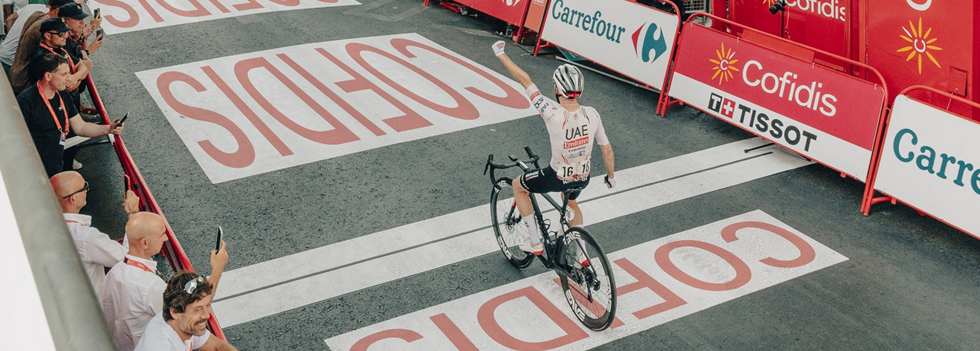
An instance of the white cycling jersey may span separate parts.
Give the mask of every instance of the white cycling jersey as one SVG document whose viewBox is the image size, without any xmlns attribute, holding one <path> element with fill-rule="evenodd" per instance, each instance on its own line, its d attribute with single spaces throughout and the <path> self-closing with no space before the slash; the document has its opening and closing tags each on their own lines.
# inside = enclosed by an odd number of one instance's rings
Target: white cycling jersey
<svg viewBox="0 0 980 351">
<path fill-rule="evenodd" d="M 609 144 L 598 112 L 593 107 L 581 106 L 577 111 L 568 111 L 556 102 L 543 96 L 536 86 L 532 84 L 525 90 L 532 104 L 543 118 L 549 134 L 552 155 L 550 165 L 556 172 L 559 178 L 565 183 L 584 180 L 589 176 L 591 166 L 590 159 L 594 141 L 600 145 L 605 145 Z"/>
</svg>

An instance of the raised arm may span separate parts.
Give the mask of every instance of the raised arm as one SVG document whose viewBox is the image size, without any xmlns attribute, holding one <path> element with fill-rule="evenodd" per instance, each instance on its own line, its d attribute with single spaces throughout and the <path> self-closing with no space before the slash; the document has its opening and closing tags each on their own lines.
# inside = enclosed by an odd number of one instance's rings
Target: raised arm
<svg viewBox="0 0 980 351">
<path fill-rule="evenodd" d="M 528 74 L 519 67 L 510 59 L 504 51 L 506 43 L 501 40 L 493 44 L 492 47 L 494 53 L 503 64 L 513 78 L 526 89 L 533 84 Z"/>
</svg>

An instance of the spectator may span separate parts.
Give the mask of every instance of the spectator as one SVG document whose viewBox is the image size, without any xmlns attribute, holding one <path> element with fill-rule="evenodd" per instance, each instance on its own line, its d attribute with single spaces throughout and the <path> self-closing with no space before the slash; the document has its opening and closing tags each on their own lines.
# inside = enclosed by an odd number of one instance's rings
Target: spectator
<svg viewBox="0 0 980 351">
<path fill-rule="evenodd" d="M 25 90 L 19 94 L 17 100 L 48 176 L 67 170 L 63 157 L 65 151 L 64 146 L 69 130 L 73 131 L 78 135 L 86 137 L 95 137 L 122 133 L 123 125 L 117 120 L 108 125 L 100 125 L 86 122 L 80 117 L 70 94 L 64 92 L 69 76 L 68 59 L 49 53 L 39 58 L 33 68 L 35 75 L 41 75 L 35 87 Z M 71 167 L 70 163 L 66 166 Z"/>
<path fill-rule="evenodd" d="M 210 284 L 207 278 L 199 276 L 193 272 L 184 271 L 177 274 L 170 279 L 163 295 L 164 307 L 163 312 L 154 316 L 147 326 L 145 331 L 136 348 L 137 351 L 181 351 L 195 349 L 206 351 L 238 350 L 227 342 L 211 335 L 206 328 L 209 317 L 212 311 L 211 306 L 214 295 L 215 287 Z"/>
<path fill-rule="evenodd" d="M 28 20 L 25 24 L 24 31 L 21 35 L 20 41 L 16 50 L 13 63 L 10 69 L 9 77 L 15 94 L 19 94 L 23 90 L 28 88 L 33 82 L 28 76 L 29 72 L 28 65 L 43 37 L 40 26 L 44 19 L 60 17 L 62 8 L 75 4 L 69 1 L 55 10 L 52 8 L 48 13 L 42 16 L 35 13 Z"/>
<path fill-rule="evenodd" d="M 124 240 L 122 245 L 97 229 L 91 226 L 91 216 L 80 214 L 80 210 L 86 205 L 89 185 L 79 173 L 72 171 L 65 171 L 57 174 L 49 179 L 57 197 L 73 240 L 78 251 L 85 270 L 97 296 L 101 299 L 102 285 L 105 278 L 105 267 L 111 267 L 120 262 L 125 255 L 128 242 Z M 123 206 L 127 213 L 135 213 L 139 211 L 139 199 L 133 191 L 128 191 Z"/>
<path fill-rule="evenodd" d="M 14 62 L 19 43 L 22 36 L 25 32 L 23 30 L 43 17 L 52 18 L 57 17 L 58 10 L 61 6 L 70 2 L 70 0 L 48 0 L 46 8 L 52 11 L 45 10 L 45 7 L 41 5 L 30 4 L 22 8 L 13 15 L 7 18 L 9 25 L 9 30 L 6 39 L 0 45 L 0 64 L 2 64 L 4 71 L 9 77 L 11 68 Z M 40 41 L 41 33 L 33 32 L 26 35 L 33 37 L 36 43 Z"/>
<path fill-rule="evenodd" d="M 31 82 L 39 78 L 31 75 L 31 65 L 39 58 L 49 53 L 64 57 L 69 60 L 70 75 L 67 90 L 71 93 L 77 109 L 79 96 L 77 88 L 81 82 L 88 74 L 92 66 L 92 61 L 88 59 L 84 52 L 80 52 L 76 44 L 68 39 L 71 30 L 65 17 L 45 19 L 39 27 L 43 37 L 30 59 L 28 65 L 28 76 Z M 76 4 L 69 4 L 64 7 L 79 6 Z M 67 12 L 63 7 L 59 12 Z M 65 48 L 70 43 L 71 50 Z"/>
<path fill-rule="evenodd" d="M 151 257 L 159 253 L 163 245 L 167 240 L 165 223 L 162 217 L 153 213 L 141 212 L 130 216 L 126 229 L 129 245 L 129 252 L 124 259 L 110 270 L 102 287 L 102 308 L 115 340 L 121 351 L 132 351 L 139 342 L 147 325 L 153 317 L 163 312 L 163 296 L 167 284 L 156 274 L 156 263 Z M 216 287 L 228 258 L 223 242 L 220 251 L 212 251 L 211 257 L 212 273 L 211 280 Z"/>
<path fill-rule="evenodd" d="M 123 351 L 132 351 L 142 335 L 144 329 L 151 318 L 162 311 L 163 305 L 162 297 L 167 285 L 156 273 L 156 262 L 151 257 L 159 253 L 163 245 L 167 240 L 165 221 L 157 214 L 146 212 L 141 212 L 130 216 L 126 226 L 126 233 L 130 248 L 122 261 L 113 266 L 107 275 L 102 287 L 102 308 L 117 345 Z"/>
</svg>

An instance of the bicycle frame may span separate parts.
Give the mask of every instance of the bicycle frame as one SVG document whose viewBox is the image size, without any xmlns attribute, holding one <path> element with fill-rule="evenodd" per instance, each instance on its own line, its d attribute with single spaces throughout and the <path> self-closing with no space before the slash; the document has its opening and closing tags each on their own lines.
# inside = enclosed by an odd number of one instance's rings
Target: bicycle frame
<svg viewBox="0 0 980 351">
<path fill-rule="evenodd" d="M 564 193 L 561 206 L 549 194 L 541 194 L 529 193 L 534 215 L 542 235 L 545 251 L 543 255 L 537 256 L 547 269 L 555 269 L 558 273 L 567 277 L 574 278 L 556 259 L 561 256 L 557 254 L 564 248 L 558 239 L 569 229 L 566 217 L 568 206 L 568 196 Z M 492 185 L 499 189 L 498 181 L 509 178 L 505 177 L 496 178 L 494 170 L 518 167 L 524 172 L 530 169 L 528 165 L 514 156 L 509 156 L 513 164 L 493 164 L 493 155 L 489 155 L 484 171 L 485 175 L 489 171 Z M 559 214 L 560 231 L 555 231 L 556 235 L 552 236 L 548 229 L 535 195 L 540 195 L 546 199 Z M 532 152 L 528 146 L 524 148 L 536 168 L 540 168 L 539 157 Z M 512 218 L 517 209 L 516 200 L 512 205 L 507 218 Z"/>
</svg>

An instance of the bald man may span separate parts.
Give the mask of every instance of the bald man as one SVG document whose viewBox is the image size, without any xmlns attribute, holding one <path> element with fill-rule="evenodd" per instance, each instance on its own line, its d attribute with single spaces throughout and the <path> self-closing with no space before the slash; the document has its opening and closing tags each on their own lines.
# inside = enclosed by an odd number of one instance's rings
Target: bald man
<svg viewBox="0 0 980 351">
<path fill-rule="evenodd" d="M 130 216 L 125 230 L 129 244 L 129 250 L 122 262 L 117 263 L 108 273 L 102 287 L 102 308 L 115 340 L 121 351 L 132 351 L 138 343 L 147 325 L 154 316 L 161 313 L 163 309 L 163 294 L 166 289 L 166 283 L 156 272 L 156 262 L 151 258 L 160 252 L 167 239 L 165 220 L 160 216 L 150 212 L 140 212 Z M 209 279 L 216 286 L 228 259 L 223 241 L 220 250 L 211 252 L 212 275 Z"/>
<path fill-rule="evenodd" d="M 105 272 L 104 267 L 111 267 L 123 260 L 126 250 L 127 240 L 121 245 L 106 234 L 91 226 L 91 216 L 80 214 L 80 210 L 86 205 L 89 185 L 80 174 L 74 171 L 65 171 L 57 174 L 50 178 L 50 183 L 57 197 L 69 230 L 86 272 L 97 296 L 101 300 L 102 285 L 105 278 Z M 139 199 L 132 191 L 128 191 L 123 206 L 127 213 L 135 213 L 139 211 Z"/>
</svg>

